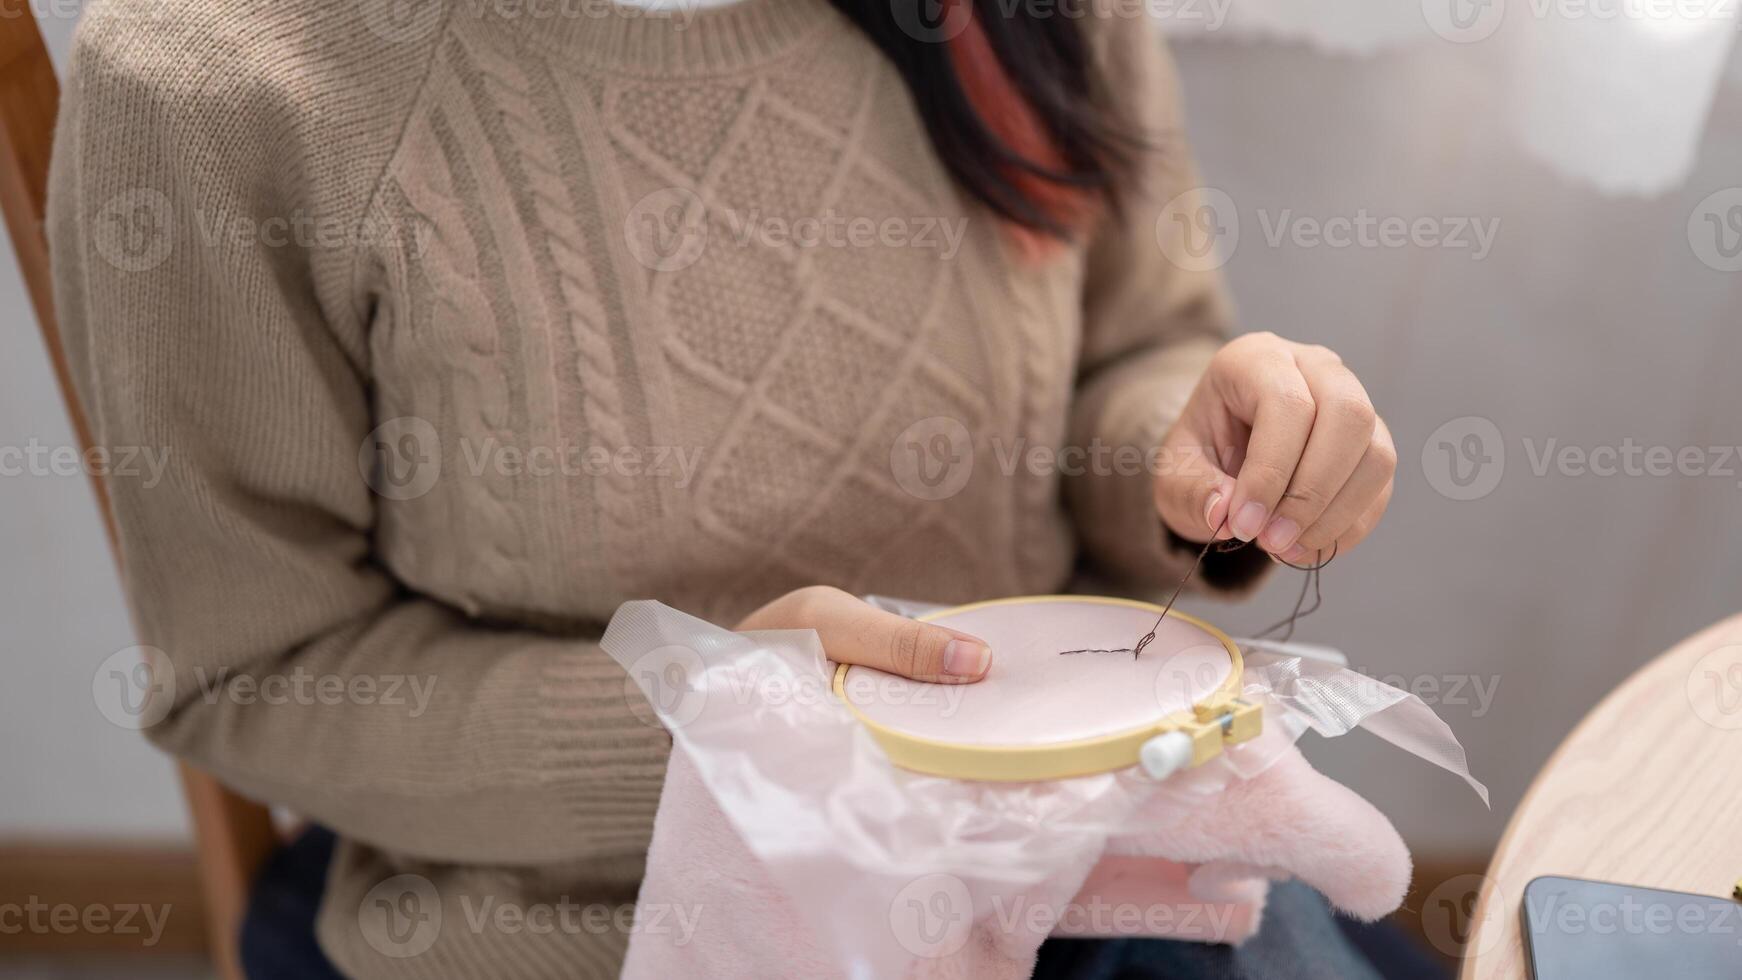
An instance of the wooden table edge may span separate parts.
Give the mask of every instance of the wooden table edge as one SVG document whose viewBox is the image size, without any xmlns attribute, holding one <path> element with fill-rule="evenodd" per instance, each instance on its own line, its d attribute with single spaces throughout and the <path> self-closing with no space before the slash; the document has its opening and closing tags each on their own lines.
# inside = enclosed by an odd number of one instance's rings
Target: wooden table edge
<svg viewBox="0 0 1742 980">
<path fill-rule="evenodd" d="M 1606 707 L 1629 694 L 1634 685 L 1648 683 L 1648 678 L 1682 652 L 1718 636 L 1742 629 L 1742 613 L 1737 613 L 1684 638 L 1638 667 L 1587 711 L 1561 740 L 1533 779 L 1510 818 L 1485 872 L 1472 922 L 1480 924 L 1471 937 L 1474 946 L 1487 925 L 1497 877 L 1495 870 L 1510 857 L 1515 835 L 1524 817 L 1563 757 L 1603 715 Z M 1459 973 L 1459 980 L 1483 980 L 1477 969 L 1524 953 L 1522 945 L 1514 948 L 1506 942 L 1503 932 L 1501 945 L 1485 953 L 1466 956 Z M 1498 915 L 1517 916 L 1518 908 L 1498 909 Z"/>
</svg>

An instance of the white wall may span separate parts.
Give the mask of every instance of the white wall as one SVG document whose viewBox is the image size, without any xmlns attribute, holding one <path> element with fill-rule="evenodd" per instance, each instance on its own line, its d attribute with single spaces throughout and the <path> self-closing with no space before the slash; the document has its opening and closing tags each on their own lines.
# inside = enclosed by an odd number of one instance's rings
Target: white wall
<svg viewBox="0 0 1742 980">
<path fill-rule="evenodd" d="M 1297 635 L 1338 645 L 1376 675 L 1395 674 L 1445 691 L 1477 679 L 1496 693 L 1487 713 L 1473 703 L 1438 705 L 1494 794 L 1492 815 L 1454 780 L 1361 733 L 1309 747 L 1309 756 L 1387 811 L 1416 847 L 1454 851 L 1491 844 L 1546 756 L 1584 712 L 1647 658 L 1742 605 L 1742 462 L 1731 458 L 1727 478 L 1534 474 L 1530 452 L 1547 444 L 1704 446 L 1741 444 L 1742 274 L 1717 272 L 1698 261 L 1688 241 L 1688 217 L 1710 192 L 1742 183 L 1742 62 L 1732 62 L 1696 166 L 1684 188 L 1656 200 L 1614 200 L 1571 185 L 1514 149 L 1494 108 L 1507 98 L 1450 45 L 1364 60 L 1322 57 L 1297 48 L 1195 41 L 1175 47 L 1187 88 L 1189 121 L 1206 180 L 1232 197 L 1241 220 L 1239 243 L 1226 268 L 1247 325 L 1329 345 L 1354 367 L 1394 431 L 1401 455 L 1396 499 L 1380 534 L 1324 572 L 1325 606 Z M 1299 216 L 1471 216 L 1500 221 L 1492 253 L 1479 261 L 1457 250 L 1270 247 L 1257 211 L 1276 225 L 1284 208 Z M 1481 500 L 1453 501 L 1429 485 L 1421 450 L 1436 427 L 1468 415 L 1490 419 L 1505 441 L 1500 483 Z M 1270 583 L 1257 610 L 1196 607 L 1231 627 L 1262 627 L 1285 613 L 1300 579 L 1291 572 Z M 1444 475 L 1445 456 L 1435 451 L 1428 460 Z"/>
<path fill-rule="evenodd" d="M 1580 714 L 1647 657 L 1737 607 L 1736 583 L 1742 580 L 1742 478 L 1533 476 L 1524 441 L 1618 446 L 1623 438 L 1675 447 L 1742 442 L 1742 389 L 1729 376 L 1742 361 L 1738 279 L 1696 262 L 1685 235 L 1689 210 L 1711 191 L 1742 181 L 1742 84 L 1721 92 L 1699 164 L 1684 190 L 1654 201 L 1614 201 L 1568 185 L 1513 150 L 1489 112 L 1495 95 L 1473 70 L 1420 51 L 1368 61 L 1336 60 L 1289 48 L 1192 42 L 1178 47 L 1198 154 L 1207 178 L 1239 203 L 1243 240 L 1227 269 L 1249 325 L 1332 345 L 1358 370 L 1391 423 L 1403 456 L 1395 505 L 1380 535 L 1325 573 L 1326 607 L 1299 634 L 1345 647 L 1362 667 L 1464 692 L 1438 705 L 1495 793 L 1490 815 L 1455 781 L 1362 734 L 1309 747 L 1315 759 L 1389 812 L 1419 850 L 1455 851 L 1489 845 L 1537 767 Z M 92 702 L 91 676 L 102 659 L 131 641 L 88 489 L 80 477 L 1 477 L 0 482 L 0 745 L 0 836 L 35 833 L 167 836 L 184 833 L 173 769 L 135 734 L 106 723 Z M 1471 216 L 1501 219 L 1493 253 L 1479 262 L 1457 251 L 1269 247 L 1256 215 L 1305 215 Z M 9 250 L 0 263 L 0 446 L 71 442 Z M 1473 414 L 1493 421 L 1505 439 L 1504 477 L 1489 496 L 1461 503 L 1434 491 L 1423 471 L 1421 446 L 1441 423 Z M 1298 578 L 1278 576 L 1253 608 L 1195 607 L 1236 631 L 1270 622 L 1291 602 Z M 64 52 L 69 20 L 46 23 L 57 56 Z M 1485 713 L 1474 702 L 1473 679 L 1496 696 Z"/>
</svg>

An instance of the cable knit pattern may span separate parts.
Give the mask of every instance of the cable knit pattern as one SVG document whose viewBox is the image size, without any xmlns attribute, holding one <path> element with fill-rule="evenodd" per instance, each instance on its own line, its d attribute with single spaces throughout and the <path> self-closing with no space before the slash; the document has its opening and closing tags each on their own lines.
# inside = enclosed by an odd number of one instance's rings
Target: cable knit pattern
<svg viewBox="0 0 1742 980">
<path fill-rule="evenodd" d="M 1166 56 L 1138 22 L 1108 17 L 1088 22 L 1112 95 L 1171 153 L 1146 165 L 1125 216 L 1039 265 L 1018 259 L 996 223 L 952 186 L 893 67 L 823 0 L 757 0 L 669 17 L 583 5 L 347 0 L 92 0 L 79 30 L 64 95 L 50 201 L 59 308 L 78 387 L 104 445 L 167 451 L 163 481 L 110 481 L 140 641 L 163 650 L 177 682 L 150 737 L 245 793 L 291 808 L 342 835 L 319 927 L 323 946 L 346 974 L 362 977 L 601 977 L 615 974 L 627 939 L 595 904 L 634 901 L 670 742 L 595 639 L 620 602 L 649 596 L 724 623 L 791 588 L 812 583 L 941 601 L 1059 590 L 1082 570 L 1142 591 L 1174 582 L 1189 557 L 1159 532 L 1145 472 L 1076 472 L 1033 454 L 1067 446 L 1154 447 L 1230 319 L 1214 275 L 1173 268 L 1155 243 L 1161 206 L 1190 187 Z M 346 698 L 250 700 L 228 685 L 305 676 L 345 684 Z M 514 928 L 496 910 L 534 914 L 566 904 L 595 909 L 578 927 Z M 348 686 L 397 680 L 430 684 L 414 712 Z"/>
</svg>

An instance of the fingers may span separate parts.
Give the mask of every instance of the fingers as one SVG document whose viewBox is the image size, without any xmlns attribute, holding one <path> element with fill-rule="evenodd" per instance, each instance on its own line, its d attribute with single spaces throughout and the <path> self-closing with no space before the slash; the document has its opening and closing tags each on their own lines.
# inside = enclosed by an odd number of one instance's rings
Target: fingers
<svg viewBox="0 0 1742 980">
<path fill-rule="evenodd" d="M 1154 485 L 1156 507 L 1168 527 L 1187 540 L 1201 543 L 1210 540 L 1220 527 L 1224 538 L 1228 533 L 1223 524 L 1227 517 L 1236 481 L 1218 466 L 1206 439 L 1192 434 L 1181 427 L 1171 434 L 1164 445 L 1166 472 Z"/>
<path fill-rule="evenodd" d="M 1249 542 L 1267 526 L 1282 499 L 1305 450 L 1314 425 L 1315 403 L 1310 387 L 1291 354 L 1281 345 L 1240 347 L 1243 356 L 1227 369 L 1228 401 L 1237 413 L 1251 420 L 1251 432 L 1232 498 L 1229 525 L 1234 537 Z"/>
<path fill-rule="evenodd" d="M 829 658 L 837 662 L 868 666 L 915 679 L 943 683 L 968 683 L 983 679 L 990 667 L 991 651 L 985 643 L 971 635 L 932 624 L 920 622 L 875 608 L 838 588 L 815 586 L 796 590 L 755 612 L 740 625 L 740 629 L 815 629 Z"/>
<path fill-rule="evenodd" d="M 1334 353 L 1320 347 L 1297 348 L 1294 359 L 1312 396 L 1314 415 L 1311 432 L 1285 493 L 1258 539 L 1260 546 L 1273 555 L 1286 556 L 1304 531 L 1319 521 L 1371 449 L 1378 418 L 1363 386 Z"/>
<path fill-rule="evenodd" d="M 879 610 L 839 590 L 826 590 L 834 596 L 822 601 L 810 620 L 821 638 L 825 652 L 837 662 L 865 665 L 918 680 L 952 683 L 972 682 L 983 678 L 990 667 L 991 651 L 984 642 L 969 635 Z"/>
<path fill-rule="evenodd" d="M 1339 552 L 1346 551 L 1364 538 L 1379 521 L 1386 509 L 1394 489 L 1396 451 L 1389 431 L 1382 421 L 1376 424 L 1375 431 L 1355 471 L 1315 522 L 1302 533 L 1293 547 L 1278 556 L 1294 565 L 1312 561 L 1317 554 L 1329 552 L 1334 544 Z"/>
<path fill-rule="evenodd" d="M 1211 456 L 1206 471 L 1157 489 L 1157 504 L 1177 532 L 1185 510 L 1196 504 L 1212 527 L 1227 513 L 1225 536 L 1256 542 L 1266 551 L 1295 565 L 1334 545 L 1344 550 L 1362 538 L 1383 513 L 1391 491 L 1397 453 L 1362 384 L 1334 353 L 1322 347 L 1296 344 L 1265 332 L 1237 337 L 1217 353 L 1193 402 L 1204 392 L 1206 401 L 1198 407 L 1196 428 L 1219 424 L 1238 437 L 1229 444 L 1231 452 Z M 1231 498 L 1217 476 L 1235 473 Z M 1225 495 L 1228 509 L 1222 511 L 1218 491 Z"/>
</svg>

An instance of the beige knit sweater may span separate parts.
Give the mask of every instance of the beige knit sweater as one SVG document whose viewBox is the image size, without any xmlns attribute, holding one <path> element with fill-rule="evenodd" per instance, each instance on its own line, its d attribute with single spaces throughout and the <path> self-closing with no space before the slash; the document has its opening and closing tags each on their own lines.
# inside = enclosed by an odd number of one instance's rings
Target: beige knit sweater
<svg viewBox="0 0 1742 980">
<path fill-rule="evenodd" d="M 901 79 L 824 0 L 760 0 L 668 17 L 583 4 L 395 3 L 378 0 L 96 0 L 80 24 L 56 142 L 51 205 L 58 306 L 79 390 L 104 445 L 168 453 L 161 482 L 119 475 L 110 482 L 140 642 L 165 650 L 176 684 L 151 737 L 239 790 L 334 828 L 345 840 L 330 875 L 318 934 L 335 964 L 355 977 L 601 977 L 615 974 L 627 936 L 598 903 L 633 902 L 669 744 L 593 640 L 621 601 L 650 596 L 721 623 L 804 583 L 943 601 L 1060 590 L 1080 567 L 1137 590 L 1177 580 L 1188 551 L 1160 533 L 1140 452 L 1155 445 L 1218 343 L 1228 313 L 1213 276 L 1176 269 L 1156 240 L 1160 206 L 1193 183 L 1176 127 L 1172 69 L 1139 20 L 1092 24 L 1115 94 L 1163 145 L 1124 220 L 1038 265 L 1017 259 L 992 220 L 963 199 L 931 152 Z M 1230 564 L 1209 574 L 1226 585 L 1251 572 Z M 1046 454 L 1066 445 L 1094 451 L 1075 460 Z"/>
</svg>

